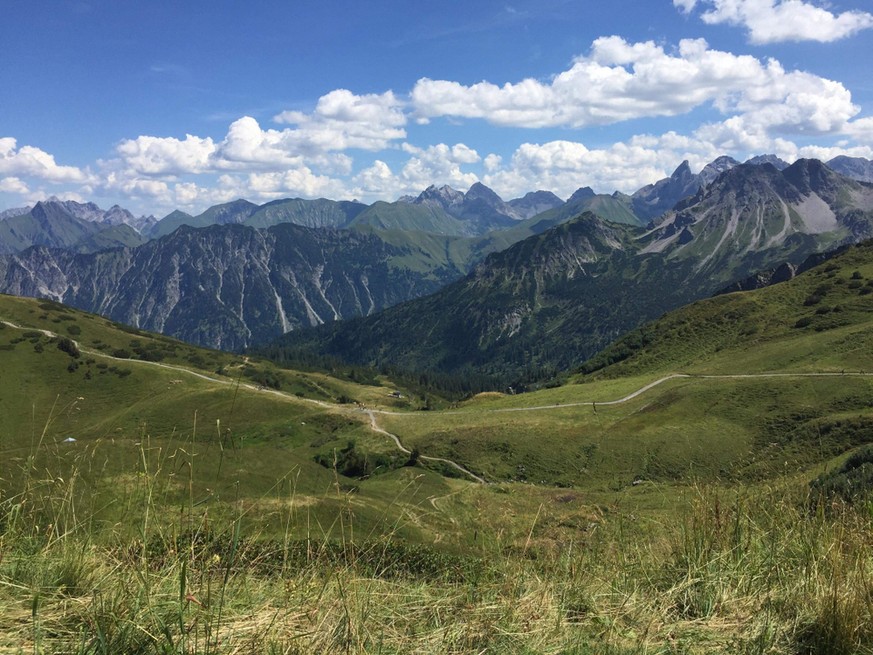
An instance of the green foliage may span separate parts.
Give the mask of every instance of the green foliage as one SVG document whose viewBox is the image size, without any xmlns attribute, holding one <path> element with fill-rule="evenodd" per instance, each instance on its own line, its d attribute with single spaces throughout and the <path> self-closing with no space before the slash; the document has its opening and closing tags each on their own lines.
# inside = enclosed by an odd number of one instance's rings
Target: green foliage
<svg viewBox="0 0 873 655">
<path fill-rule="evenodd" d="M 838 468 L 822 475 L 812 481 L 810 485 L 812 497 L 816 502 L 821 501 L 830 502 L 836 499 L 849 503 L 853 503 L 863 500 L 868 499 L 873 491 L 873 446 L 868 445 L 856 451 Z"/>
<path fill-rule="evenodd" d="M 747 371 L 779 370 L 791 361 L 790 352 L 804 353 L 794 358 L 809 361 L 828 361 L 836 370 L 870 367 L 873 362 L 859 346 L 864 343 L 873 318 L 870 307 L 852 288 L 853 271 L 873 271 L 873 243 L 868 242 L 849 248 L 826 263 L 811 269 L 789 281 L 754 291 L 723 295 L 690 304 L 626 334 L 578 368 L 579 373 L 613 376 L 676 370 L 714 370 L 732 370 L 741 361 Z M 838 331 L 827 338 L 804 334 L 810 332 L 820 333 Z"/>
<path fill-rule="evenodd" d="M 57 340 L 57 349 L 66 353 L 71 357 L 75 359 L 79 358 L 81 354 L 78 347 L 74 341 L 66 337 L 59 337 Z"/>
<path fill-rule="evenodd" d="M 376 474 L 383 474 L 407 464 L 408 460 L 399 454 L 388 455 L 380 453 L 368 453 L 359 449 L 354 440 L 349 440 L 344 448 L 329 452 L 316 454 L 313 459 L 317 463 L 326 468 L 333 469 L 346 478 L 364 479 Z"/>
</svg>

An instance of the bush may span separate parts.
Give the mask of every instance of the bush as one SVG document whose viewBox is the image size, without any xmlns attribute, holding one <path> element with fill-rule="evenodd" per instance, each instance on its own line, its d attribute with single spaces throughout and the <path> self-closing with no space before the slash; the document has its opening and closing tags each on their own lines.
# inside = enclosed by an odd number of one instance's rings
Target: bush
<svg viewBox="0 0 873 655">
<path fill-rule="evenodd" d="M 369 454 L 359 450 L 353 440 L 349 440 L 345 448 L 331 453 L 320 453 L 314 457 L 314 461 L 326 468 L 334 469 L 344 477 L 363 479 L 377 472 L 385 472 L 408 464 L 408 460 L 381 454 Z"/>
<path fill-rule="evenodd" d="M 80 352 L 75 342 L 67 337 L 60 337 L 57 342 L 57 348 L 75 359 L 80 358 Z"/>
<path fill-rule="evenodd" d="M 826 473 L 810 483 L 815 501 L 839 499 L 850 504 L 867 497 L 873 490 L 873 446 L 867 445 L 850 456 L 841 467 L 832 472 Z"/>
<path fill-rule="evenodd" d="M 798 319 L 794 325 L 795 328 L 803 328 L 809 326 L 812 322 L 812 317 L 803 317 Z"/>
</svg>

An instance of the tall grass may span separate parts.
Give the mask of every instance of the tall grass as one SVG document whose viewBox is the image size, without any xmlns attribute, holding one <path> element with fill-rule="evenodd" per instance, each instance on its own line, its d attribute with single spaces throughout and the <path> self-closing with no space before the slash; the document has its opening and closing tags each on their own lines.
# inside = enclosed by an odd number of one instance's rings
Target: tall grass
<svg viewBox="0 0 873 655">
<path fill-rule="evenodd" d="M 646 526 L 621 514 L 583 531 L 549 532 L 539 512 L 515 538 L 483 535 L 464 553 L 401 541 L 390 524 L 385 533 L 357 533 L 350 512 L 341 511 L 334 526 L 295 537 L 312 518 L 294 504 L 295 480 L 291 474 L 271 491 L 284 503 L 284 534 L 278 538 L 249 532 L 242 503 L 230 503 L 236 510 L 217 517 L 197 499 L 194 459 L 189 442 L 155 447 L 143 434 L 138 475 L 126 482 L 124 518 L 135 526 L 99 522 L 101 500 L 79 484 L 90 455 L 85 450 L 60 477 L 28 460 L 13 487 L 3 483 L 0 511 L 0 652 L 101 654 L 132 653 L 192 654 L 245 653 L 630 653 L 856 654 L 873 652 L 873 523 L 869 506 L 823 508 L 808 503 L 800 489 L 743 494 L 714 487 L 696 489 L 683 511 Z M 337 481 L 333 493 L 352 503 Z"/>
</svg>

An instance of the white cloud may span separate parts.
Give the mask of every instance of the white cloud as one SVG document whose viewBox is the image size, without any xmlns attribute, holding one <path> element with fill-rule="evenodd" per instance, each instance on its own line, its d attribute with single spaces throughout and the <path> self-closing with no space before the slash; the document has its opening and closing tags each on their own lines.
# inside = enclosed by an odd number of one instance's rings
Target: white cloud
<svg viewBox="0 0 873 655">
<path fill-rule="evenodd" d="M 491 172 L 495 171 L 499 169 L 503 161 L 502 156 L 492 153 L 485 157 L 483 164 L 486 172 Z"/>
<path fill-rule="evenodd" d="M 52 155 L 38 148 L 26 145 L 17 148 L 17 139 L 10 137 L 1 137 L 0 142 L 0 175 L 17 176 L 31 176 L 46 181 L 56 183 L 83 182 L 88 178 L 87 173 L 76 167 L 58 165 Z"/>
<path fill-rule="evenodd" d="M 376 159 L 372 165 L 361 170 L 352 181 L 355 186 L 356 192 L 352 194 L 360 198 L 384 200 L 392 200 L 396 197 L 403 194 L 402 184 L 393 173 L 386 162 Z"/>
<path fill-rule="evenodd" d="M 869 159 L 873 159 L 873 147 L 865 146 L 856 146 L 852 147 L 844 146 L 835 146 L 831 147 L 817 146 L 805 146 L 796 149 L 796 153 L 792 159 L 803 158 L 812 158 L 821 160 L 826 162 L 838 156 L 862 157 Z"/>
<path fill-rule="evenodd" d="M 405 127 L 407 120 L 402 104 L 391 91 L 380 94 L 356 95 L 346 89 L 337 89 L 320 98 L 313 113 L 307 114 L 296 111 L 284 111 L 273 118 L 278 123 L 297 125 L 295 129 L 283 132 L 295 151 L 306 154 L 355 149 L 378 151 L 386 148 L 392 142 L 406 137 Z"/>
<path fill-rule="evenodd" d="M 642 135 L 602 148 L 590 148 L 579 142 L 560 140 L 541 144 L 525 143 L 516 150 L 508 164 L 485 175 L 483 181 L 505 198 L 512 198 L 536 189 L 550 190 L 565 198 L 581 187 L 588 186 L 601 193 L 610 193 L 615 189 L 629 194 L 645 185 L 669 175 L 682 160 L 688 159 L 693 170 L 698 170 L 721 153 L 703 141 L 669 132 L 660 136 Z"/>
<path fill-rule="evenodd" d="M 873 28 L 873 14 L 863 11 L 854 10 L 836 14 L 821 6 L 800 0 L 699 0 L 673 0 L 673 4 L 687 14 L 697 6 L 704 5 L 711 8 L 700 16 L 706 24 L 729 24 L 747 28 L 751 43 L 762 44 L 789 41 L 807 41 L 830 42 L 845 38 L 865 29 Z"/>
<path fill-rule="evenodd" d="M 873 117 L 866 117 L 852 122 L 846 129 L 847 134 L 859 141 L 873 144 Z"/>
<path fill-rule="evenodd" d="M 123 178 L 154 177 L 173 180 L 183 175 L 237 171 L 256 171 L 279 172 L 298 180 L 298 188 L 317 188 L 323 184 L 310 177 L 313 167 L 330 174 L 348 175 L 352 169 L 352 159 L 341 151 L 352 149 L 376 151 L 390 147 L 393 141 L 405 138 L 406 117 L 402 105 L 390 91 L 380 95 L 356 95 L 341 88 L 322 96 L 311 114 L 290 111 L 279 114 L 274 120 L 281 123 L 293 123 L 294 127 L 279 129 L 262 128 L 255 118 L 246 115 L 232 122 L 224 138 L 217 143 L 210 137 L 188 135 L 183 139 L 145 135 L 123 141 L 115 148 L 119 159 L 104 163 L 109 170 L 122 171 Z"/>
<path fill-rule="evenodd" d="M 252 173 L 248 175 L 244 186 L 248 193 L 249 197 L 253 196 L 259 199 L 265 200 L 291 196 L 312 198 L 321 197 L 340 199 L 344 197 L 345 191 L 344 185 L 339 181 L 327 176 L 316 174 L 306 166 L 282 172 Z"/>
<path fill-rule="evenodd" d="M 403 150 L 413 155 L 406 163 L 401 171 L 404 193 L 415 193 L 432 184 L 442 185 L 447 184 L 458 189 L 465 190 L 479 179 L 473 172 L 464 172 L 460 166 L 480 162 L 480 157 L 476 151 L 463 144 L 457 144 L 451 147 L 445 144 L 437 144 L 423 149 L 404 143 Z"/>
<path fill-rule="evenodd" d="M 217 149 L 211 138 L 201 138 L 188 134 L 184 140 L 168 137 L 140 136 L 135 139 L 123 141 L 115 148 L 126 166 L 140 174 L 149 175 L 176 175 L 188 173 L 200 173 L 210 169 L 210 158 Z"/>
<path fill-rule="evenodd" d="M 412 103 L 418 115 L 431 118 L 441 116 L 484 119 L 496 125 L 531 128 L 550 127 L 578 128 L 615 123 L 645 117 L 682 115 L 698 107 L 711 105 L 723 114 L 755 112 L 759 117 L 755 123 L 777 130 L 801 133 L 829 133 L 840 129 L 859 109 L 851 101 L 851 94 L 840 83 L 802 72 L 788 72 L 775 60 L 762 61 L 754 57 L 710 49 L 704 40 L 682 40 L 674 52 L 652 42 L 630 43 L 617 36 L 596 39 L 588 55 L 577 59 L 571 67 L 546 83 L 531 79 L 499 86 L 488 81 L 466 86 L 453 81 L 422 79 L 417 82 L 412 92 Z"/>
<path fill-rule="evenodd" d="M 28 186 L 18 177 L 8 177 L 0 179 L 0 192 L 7 193 L 28 194 L 29 190 Z"/>
</svg>

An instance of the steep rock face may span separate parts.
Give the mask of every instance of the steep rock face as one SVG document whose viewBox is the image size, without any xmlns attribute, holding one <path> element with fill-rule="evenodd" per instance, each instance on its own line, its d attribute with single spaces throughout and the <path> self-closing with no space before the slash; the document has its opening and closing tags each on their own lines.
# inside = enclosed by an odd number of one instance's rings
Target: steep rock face
<svg viewBox="0 0 873 655">
<path fill-rule="evenodd" d="M 593 198 L 597 195 L 590 186 L 578 188 L 567 201 L 567 205 L 584 202 Z"/>
<path fill-rule="evenodd" d="M 0 220 L 3 220 L 17 216 L 25 214 L 31 211 L 32 207 L 27 205 L 26 207 L 12 208 L 7 209 L 0 212 Z"/>
<path fill-rule="evenodd" d="M 698 176 L 692 173 L 688 161 L 684 161 L 669 177 L 642 188 L 632 195 L 632 206 L 636 215 L 645 220 L 655 218 L 670 209 L 681 199 L 696 193 L 700 187 L 700 180 Z"/>
<path fill-rule="evenodd" d="M 713 182 L 721 174 L 739 165 L 738 161 L 728 156 L 721 156 L 716 159 L 705 166 L 699 174 L 700 185 L 705 187 Z"/>
<path fill-rule="evenodd" d="M 101 222 L 106 224 L 115 226 L 122 225 L 127 225 L 131 227 L 140 234 L 147 234 L 158 221 L 153 215 L 136 217 L 129 211 L 117 205 L 114 205 L 104 212 Z"/>
<path fill-rule="evenodd" d="M 521 198 L 517 198 L 509 201 L 508 203 L 519 216 L 523 220 L 557 207 L 561 206 L 564 202 L 552 192 L 539 190 L 540 191 L 530 192 Z"/>
<path fill-rule="evenodd" d="M 117 205 L 113 205 L 109 210 L 103 210 L 93 202 L 81 203 L 72 200 L 62 201 L 53 196 L 47 200 L 37 204 L 41 206 L 51 214 L 65 214 L 80 220 L 110 226 L 129 225 L 135 232 L 144 233 L 157 221 L 153 216 L 144 216 L 136 217 L 129 211 Z"/>
<path fill-rule="evenodd" d="M 749 159 L 744 164 L 757 165 L 769 164 L 773 166 L 778 170 L 783 170 L 789 166 L 789 164 L 774 154 L 757 155 Z"/>
<path fill-rule="evenodd" d="M 827 252 L 813 254 L 806 258 L 801 264 L 797 265 L 788 262 L 784 262 L 774 268 L 757 272 L 742 280 L 737 281 L 718 291 L 713 295 L 721 295 L 734 292 L 754 290 L 785 282 L 818 265 L 847 251 L 852 246 L 846 245 Z"/>
<path fill-rule="evenodd" d="M 633 194 L 632 201 L 634 210 L 639 217 L 645 221 L 662 216 L 666 212 L 711 184 L 721 175 L 739 165 L 738 161 L 728 156 L 720 156 L 708 164 L 697 174 L 692 173 L 687 161 L 683 162 L 670 177 L 644 187 Z M 747 160 L 746 165 L 757 165 L 770 164 L 780 170 L 787 167 L 786 163 L 773 155 L 763 155 Z"/>
<path fill-rule="evenodd" d="M 847 177 L 864 182 L 873 183 L 873 162 L 864 158 L 858 157 L 839 156 L 827 162 L 828 166 L 835 171 Z"/>
<path fill-rule="evenodd" d="M 606 223 L 590 213 L 556 226 L 489 257 L 468 276 L 435 294 L 351 323 L 329 325 L 287 336 L 286 345 L 305 351 L 334 355 L 354 362 L 461 373 L 466 371 L 504 376 L 505 381 L 576 365 L 629 329 L 664 312 L 713 293 L 756 272 L 787 264 L 772 275 L 789 275 L 808 256 L 873 234 L 873 187 L 841 177 L 817 161 L 801 161 L 781 172 L 770 164 L 736 166 L 723 173 L 655 225 L 644 229 Z"/>
<path fill-rule="evenodd" d="M 435 185 L 431 185 L 412 201 L 414 204 L 429 205 L 434 205 L 439 207 L 451 214 L 463 203 L 464 197 L 463 192 L 458 191 L 447 185 L 440 187 Z"/>
<path fill-rule="evenodd" d="M 393 267 L 393 259 L 407 254 L 371 235 L 331 230 L 313 230 L 286 223 L 264 231 L 232 224 L 201 229 L 182 228 L 165 238 L 139 246 L 85 255 L 36 247 L 18 256 L 6 258 L 0 266 L 2 291 L 18 295 L 48 297 L 131 325 L 171 335 L 196 344 L 234 350 L 268 340 L 293 329 L 372 313 L 388 306 L 438 289 L 452 273 L 438 270 L 419 273 Z"/>
<path fill-rule="evenodd" d="M 510 226 L 523 217 L 510 204 L 505 202 L 492 190 L 483 184 L 476 182 L 465 194 L 447 186 L 440 187 L 430 186 L 414 200 L 413 204 L 439 207 L 452 216 L 462 220 L 471 226 L 474 234 L 482 234 L 490 230 Z"/>
<path fill-rule="evenodd" d="M 290 348 L 333 355 L 360 363 L 389 364 L 414 370 L 467 371 L 500 376 L 523 376 L 525 371 L 559 368 L 575 363 L 586 353 L 591 354 L 639 320 L 639 315 L 663 310 L 665 294 L 654 294 L 636 282 L 636 276 L 653 273 L 670 280 L 669 289 L 680 290 L 674 267 L 667 272 L 652 264 L 653 257 L 635 264 L 633 243 L 639 228 L 607 223 L 588 213 L 490 256 L 468 276 L 434 294 L 353 322 L 329 325 L 284 337 L 281 343 Z"/>
<path fill-rule="evenodd" d="M 264 228 L 286 222 L 313 228 L 343 228 L 348 226 L 354 218 L 366 209 L 368 205 L 352 201 L 337 201 L 322 199 L 308 200 L 297 198 L 272 201 L 261 206 L 245 220 L 245 224 L 253 227 Z"/>
<path fill-rule="evenodd" d="M 103 248 L 139 244 L 145 240 L 127 224 L 113 225 L 102 220 L 106 213 L 91 203 L 85 205 L 70 201 L 64 202 L 51 200 L 39 202 L 26 213 L 10 217 L 0 222 L 0 254 L 19 252 L 32 246 L 43 246 L 69 249 L 80 252 L 92 252 Z"/>
<path fill-rule="evenodd" d="M 458 217 L 474 224 L 483 233 L 488 231 L 512 226 L 519 220 L 523 218 L 510 204 L 502 200 L 494 191 L 477 181 L 464 195 L 463 201 L 456 211 Z"/>
<path fill-rule="evenodd" d="M 748 271 L 766 267 L 765 261 L 791 261 L 798 263 L 811 253 L 873 236 L 873 187 L 840 176 L 817 160 L 800 160 L 781 172 L 768 163 L 760 166 L 739 165 L 669 213 L 641 239 L 643 253 L 666 253 L 672 258 L 693 260 L 698 270 L 730 279 L 744 278 Z"/>
</svg>

